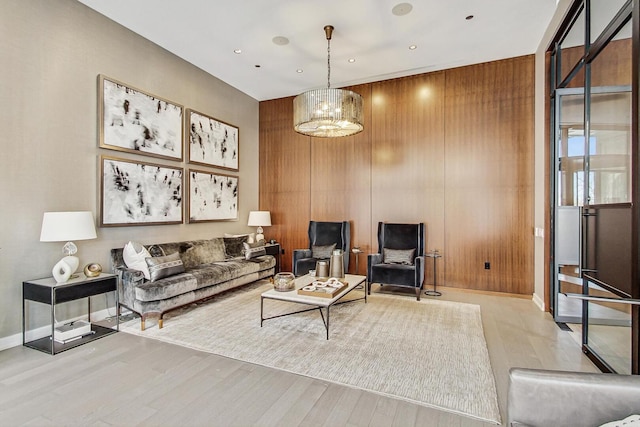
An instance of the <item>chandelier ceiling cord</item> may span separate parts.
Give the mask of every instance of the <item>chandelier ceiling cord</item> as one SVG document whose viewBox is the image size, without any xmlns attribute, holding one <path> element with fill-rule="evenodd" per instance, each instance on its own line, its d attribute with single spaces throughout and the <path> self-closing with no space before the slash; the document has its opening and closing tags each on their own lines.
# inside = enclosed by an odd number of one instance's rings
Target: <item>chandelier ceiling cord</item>
<svg viewBox="0 0 640 427">
<path fill-rule="evenodd" d="M 308 91 L 294 98 L 294 130 L 305 135 L 319 137 L 339 137 L 353 135 L 362 131 L 363 104 L 361 96 L 353 91 L 331 88 L 330 79 L 331 74 L 330 53 L 330 44 L 334 27 L 328 24 L 324 28 L 327 41 L 327 88 Z"/>
</svg>

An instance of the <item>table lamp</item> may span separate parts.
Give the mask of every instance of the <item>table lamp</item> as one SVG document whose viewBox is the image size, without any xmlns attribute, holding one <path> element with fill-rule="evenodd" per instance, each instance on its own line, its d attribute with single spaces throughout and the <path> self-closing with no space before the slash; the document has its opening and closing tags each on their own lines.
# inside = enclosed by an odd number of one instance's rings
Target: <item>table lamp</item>
<svg viewBox="0 0 640 427">
<path fill-rule="evenodd" d="M 68 241 L 63 247 L 63 251 L 66 255 L 59 262 L 54 265 L 52 272 L 53 276 L 58 283 L 63 283 L 72 278 L 79 265 L 79 259 L 73 255 L 77 253 L 77 246 L 71 241 L 93 239 L 97 238 L 92 212 L 86 211 L 80 211 L 76 212 L 45 212 L 43 216 L 40 241 L 45 242 L 55 242 Z"/>
<path fill-rule="evenodd" d="M 257 227 L 256 241 L 265 240 L 262 227 L 267 226 L 271 226 L 271 219 L 269 211 L 250 211 L 248 221 L 248 226 L 254 227 L 253 226 Z"/>
</svg>

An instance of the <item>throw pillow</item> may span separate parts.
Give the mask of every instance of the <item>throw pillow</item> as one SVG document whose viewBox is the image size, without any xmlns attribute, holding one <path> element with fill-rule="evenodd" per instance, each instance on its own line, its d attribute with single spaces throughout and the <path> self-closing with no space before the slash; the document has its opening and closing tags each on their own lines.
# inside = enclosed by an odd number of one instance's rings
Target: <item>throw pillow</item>
<svg viewBox="0 0 640 427">
<path fill-rule="evenodd" d="M 158 244 L 154 244 L 150 246 L 149 245 L 148 250 L 149 254 L 153 257 L 156 257 L 165 256 L 166 254 L 162 247 Z"/>
<path fill-rule="evenodd" d="M 243 237 L 247 236 L 247 242 L 250 243 L 255 243 L 255 239 L 256 233 L 240 234 L 234 234 L 226 233 L 225 232 L 224 237 L 228 238 L 233 237 Z"/>
<path fill-rule="evenodd" d="M 320 246 L 312 246 L 312 257 L 318 259 L 325 259 L 330 258 L 332 253 L 336 246 L 335 242 L 334 244 L 330 245 Z"/>
<path fill-rule="evenodd" d="M 150 277 L 152 282 L 160 279 L 184 272 L 185 271 L 183 263 L 178 252 L 176 252 L 169 255 L 158 257 L 150 257 L 146 258 L 146 262 L 149 268 Z"/>
<path fill-rule="evenodd" d="M 259 243 L 260 242 L 251 244 L 246 242 L 243 243 L 245 258 L 247 260 L 261 256 L 266 255 L 266 250 L 263 244 Z"/>
<path fill-rule="evenodd" d="M 392 264 L 413 265 L 415 256 L 415 249 L 408 249 L 404 250 L 383 248 L 383 263 L 388 264 Z"/>
<path fill-rule="evenodd" d="M 248 234 L 243 236 L 233 237 L 223 237 L 225 247 L 225 251 L 227 258 L 235 258 L 243 256 L 243 243 L 247 242 L 248 238 Z"/>
<path fill-rule="evenodd" d="M 145 247 L 139 243 L 130 241 L 124 246 L 123 253 L 123 260 L 128 268 L 140 271 L 144 274 L 145 279 L 150 280 L 150 275 L 148 267 L 145 261 L 146 257 L 152 257 Z"/>
</svg>

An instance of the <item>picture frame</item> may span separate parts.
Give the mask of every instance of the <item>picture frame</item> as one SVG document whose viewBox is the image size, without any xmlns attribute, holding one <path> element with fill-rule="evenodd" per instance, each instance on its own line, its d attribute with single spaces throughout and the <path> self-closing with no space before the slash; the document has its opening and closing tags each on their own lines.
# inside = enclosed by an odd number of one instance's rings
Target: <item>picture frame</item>
<svg viewBox="0 0 640 427">
<path fill-rule="evenodd" d="M 186 112 L 185 140 L 188 144 L 188 153 L 189 163 L 202 165 L 224 169 L 239 172 L 239 128 L 235 126 L 191 109 L 187 109 Z"/>
<path fill-rule="evenodd" d="M 183 196 L 184 180 L 182 168 L 133 160 L 116 158 L 105 156 L 100 156 L 100 227 L 181 224 L 184 220 Z"/>
<path fill-rule="evenodd" d="M 189 169 L 187 181 L 189 190 L 188 215 L 188 223 L 220 221 L 238 221 L 238 205 L 239 177 L 225 174 L 193 169 Z"/>
<path fill-rule="evenodd" d="M 107 149 L 179 161 L 183 160 L 183 144 L 184 107 L 173 102 L 103 75 L 98 75 L 98 103 L 99 147 Z"/>
</svg>

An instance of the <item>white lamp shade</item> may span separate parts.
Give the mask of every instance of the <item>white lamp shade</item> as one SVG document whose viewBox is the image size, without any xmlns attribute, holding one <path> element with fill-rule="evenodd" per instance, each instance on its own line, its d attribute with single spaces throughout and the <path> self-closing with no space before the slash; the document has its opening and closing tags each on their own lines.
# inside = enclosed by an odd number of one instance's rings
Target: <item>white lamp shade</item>
<svg viewBox="0 0 640 427">
<path fill-rule="evenodd" d="M 248 226 L 262 227 L 267 226 L 272 226 L 271 222 L 270 211 L 250 211 L 248 221 Z"/>
<path fill-rule="evenodd" d="M 76 212 L 45 212 L 43 216 L 40 241 L 45 242 L 55 242 L 81 240 L 93 239 L 97 238 L 92 212 L 88 211 L 78 211 Z"/>
</svg>

